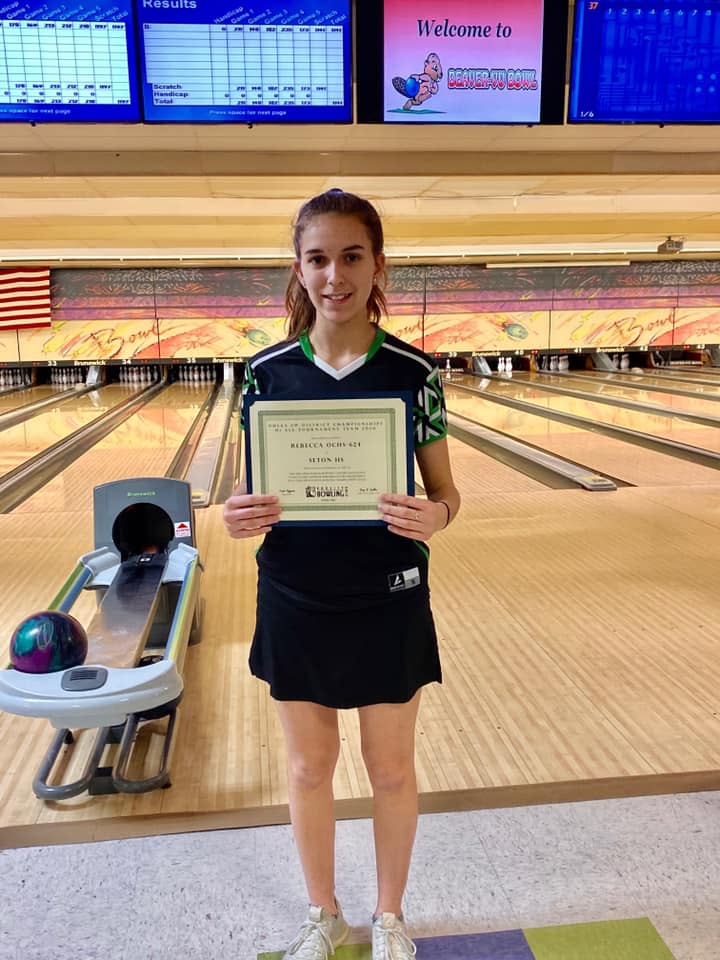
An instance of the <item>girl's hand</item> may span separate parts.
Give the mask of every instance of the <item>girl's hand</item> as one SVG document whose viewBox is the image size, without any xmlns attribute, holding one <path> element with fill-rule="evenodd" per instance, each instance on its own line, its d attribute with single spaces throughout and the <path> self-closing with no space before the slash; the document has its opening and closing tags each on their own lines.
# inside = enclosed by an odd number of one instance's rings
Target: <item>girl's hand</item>
<svg viewBox="0 0 720 960">
<path fill-rule="evenodd" d="M 443 503 L 402 494 L 382 494 L 379 500 L 378 508 L 382 519 L 388 523 L 388 530 L 398 535 L 418 540 L 429 540 L 432 535 L 446 526 L 447 510 Z"/>
<path fill-rule="evenodd" d="M 281 512 L 278 496 L 272 495 L 248 494 L 243 492 L 236 491 L 229 497 L 224 506 L 223 513 L 223 522 L 230 537 L 240 539 L 252 537 L 268 533 L 271 529 L 272 525 L 279 520 Z"/>
</svg>

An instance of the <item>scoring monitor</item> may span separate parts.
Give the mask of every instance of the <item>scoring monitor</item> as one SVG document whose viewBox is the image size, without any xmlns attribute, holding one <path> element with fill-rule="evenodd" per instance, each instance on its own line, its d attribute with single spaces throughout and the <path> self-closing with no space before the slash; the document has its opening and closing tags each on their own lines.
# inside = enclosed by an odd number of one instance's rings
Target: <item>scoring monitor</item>
<svg viewBox="0 0 720 960">
<path fill-rule="evenodd" d="M 0 7 L 0 121 L 31 121 L 132 122 L 141 119 L 136 74 L 133 16 L 128 2 L 113 3 L 102 0 L 94 5 L 84 2 L 29 5 L 21 2 L 12 2 Z"/>
<path fill-rule="evenodd" d="M 352 121 L 351 76 L 351 30 L 350 1 L 315 0 L 311 3 L 278 2 L 252 6 L 235 4 L 232 0 L 138 0 L 139 31 L 145 119 L 152 122 L 226 123 L 335 123 Z"/>
</svg>

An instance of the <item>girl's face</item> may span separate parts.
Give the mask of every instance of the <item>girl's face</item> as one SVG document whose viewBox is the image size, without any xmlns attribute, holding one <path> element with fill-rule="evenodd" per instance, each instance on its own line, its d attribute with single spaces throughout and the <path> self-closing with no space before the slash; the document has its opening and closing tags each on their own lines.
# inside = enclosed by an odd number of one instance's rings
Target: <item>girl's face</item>
<svg viewBox="0 0 720 960">
<path fill-rule="evenodd" d="M 374 256 L 369 234 L 363 223 L 351 215 L 324 214 L 316 217 L 305 227 L 301 237 L 299 259 L 294 266 L 298 279 L 305 288 L 316 311 L 316 323 L 338 329 L 368 324 L 367 305 L 375 276 L 384 268 L 384 254 Z"/>
</svg>

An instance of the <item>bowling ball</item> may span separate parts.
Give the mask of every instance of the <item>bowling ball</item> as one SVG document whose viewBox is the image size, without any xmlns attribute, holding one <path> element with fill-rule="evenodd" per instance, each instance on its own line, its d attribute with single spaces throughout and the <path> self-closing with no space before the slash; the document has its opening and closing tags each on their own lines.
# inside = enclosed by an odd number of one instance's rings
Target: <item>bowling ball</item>
<svg viewBox="0 0 720 960">
<path fill-rule="evenodd" d="M 528 331 L 522 324 L 515 322 L 505 325 L 505 332 L 513 339 L 520 340 L 528 338 Z"/>
<path fill-rule="evenodd" d="M 42 611 L 29 616 L 21 621 L 13 632 L 10 642 L 10 660 L 13 667 L 17 670 L 30 673 L 46 673 L 60 671 L 83 663 L 87 655 L 88 646 L 87 635 L 82 625 L 75 617 L 61 611 Z"/>
<path fill-rule="evenodd" d="M 420 89 L 420 83 L 414 76 L 409 76 L 405 82 L 405 93 L 410 99 L 416 96 Z"/>
<path fill-rule="evenodd" d="M 271 337 L 266 331 L 254 328 L 247 331 L 247 338 L 253 345 L 260 346 L 265 346 L 271 344 Z"/>
</svg>

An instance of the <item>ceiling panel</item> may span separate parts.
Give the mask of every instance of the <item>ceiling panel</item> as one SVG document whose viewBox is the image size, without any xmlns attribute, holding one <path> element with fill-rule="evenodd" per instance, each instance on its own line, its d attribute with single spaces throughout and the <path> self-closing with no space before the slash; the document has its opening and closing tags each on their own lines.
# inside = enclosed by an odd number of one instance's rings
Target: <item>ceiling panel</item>
<svg viewBox="0 0 720 960">
<path fill-rule="evenodd" d="M 50 263 L 90 250 L 100 258 L 197 255 L 202 257 L 287 258 L 291 219 L 304 199 L 335 185 L 375 200 L 384 217 L 388 250 L 395 257 L 500 259 L 519 256 L 525 259 L 629 252 L 638 257 L 656 256 L 657 245 L 668 235 L 684 237 L 687 256 L 720 256 L 720 129 L 713 127 L 562 126 L 558 127 L 419 127 L 396 126 L 215 127 L 52 125 L 3 125 L 0 132 L 0 258 L 44 257 Z"/>
</svg>

